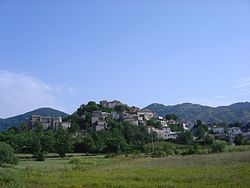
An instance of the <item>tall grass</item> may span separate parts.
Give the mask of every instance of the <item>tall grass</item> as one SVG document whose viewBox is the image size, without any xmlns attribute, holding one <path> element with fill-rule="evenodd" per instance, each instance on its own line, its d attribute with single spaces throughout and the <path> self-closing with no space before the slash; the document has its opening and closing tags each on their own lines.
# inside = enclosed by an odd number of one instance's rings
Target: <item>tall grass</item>
<svg viewBox="0 0 250 188">
<path fill-rule="evenodd" d="M 20 164 L 13 168 L 0 168 L 0 187 L 7 188 L 11 187 L 44 188 L 58 188 L 56 187 L 75 188 L 93 187 L 98 188 L 112 188 L 116 187 L 125 188 L 134 188 L 151 187 L 155 188 L 166 187 L 222 187 L 250 187 L 250 152 L 236 152 L 232 153 L 227 153 L 206 155 L 172 156 L 164 158 L 143 158 L 121 157 L 116 158 L 84 157 L 74 157 L 70 159 L 62 160 L 47 160 L 43 162 L 29 161 L 21 161 Z"/>
</svg>

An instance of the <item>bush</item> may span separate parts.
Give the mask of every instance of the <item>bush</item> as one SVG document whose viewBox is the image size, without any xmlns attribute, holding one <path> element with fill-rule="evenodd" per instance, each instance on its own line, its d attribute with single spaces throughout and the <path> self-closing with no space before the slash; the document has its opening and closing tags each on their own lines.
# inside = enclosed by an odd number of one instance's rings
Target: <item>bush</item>
<svg viewBox="0 0 250 188">
<path fill-rule="evenodd" d="M 44 161 L 45 160 L 43 152 L 39 151 L 41 152 L 38 152 L 37 157 L 36 155 L 37 161 Z"/>
<path fill-rule="evenodd" d="M 197 144 L 192 145 L 194 146 L 190 146 L 185 149 L 181 154 L 182 155 L 187 155 L 200 154 L 200 152 Z"/>
<path fill-rule="evenodd" d="M 73 169 L 75 170 L 79 170 L 86 169 L 88 166 L 97 165 L 97 161 L 95 159 L 91 159 L 77 158 L 71 158 L 69 162 L 69 164 L 72 164 L 73 165 Z"/>
<path fill-rule="evenodd" d="M 119 154 L 115 153 L 108 153 L 103 157 L 108 158 L 114 158 L 119 156 Z"/>
<path fill-rule="evenodd" d="M 151 152 L 151 157 L 155 158 L 166 157 L 167 157 L 167 156 L 166 152 L 162 151 L 157 151 L 152 153 Z"/>
<path fill-rule="evenodd" d="M 242 134 L 238 134 L 235 138 L 234 141 L 235 145 L 242 145 L 246 144 L 246 140 L 244 138 Z"/>
<path fill-rule="evenodd" d="M 14 150 L 10 145 L 5 143 L 6 142 L 0 142 L 0 165 L 7 164 L 17 164 L 18 162 L 17 158 L 15 156 Z"/>
<path fill-rule="evenodd" d="M 211 144 L 212 144 L 215 139 L 213 135 L 212 134 L 208 134 L 205 138 L 205 143 L 210 145 Z"/>
<path fill-rule="evenodd" d="M 224 152 L 226 150 L 227 144 L 225 141 L 215 140 L 212 145 L 212 152 L 215 153 L 220 152 Z"/>
</svg>

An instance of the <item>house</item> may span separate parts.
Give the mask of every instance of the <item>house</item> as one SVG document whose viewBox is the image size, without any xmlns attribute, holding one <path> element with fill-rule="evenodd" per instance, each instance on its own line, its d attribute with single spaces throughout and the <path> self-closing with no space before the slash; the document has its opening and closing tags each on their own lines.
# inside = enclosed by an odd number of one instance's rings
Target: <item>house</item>
<svg viewBox="0 0 250 188">
<path fill-rule="evenodd" d="M 234 137 L 240 134 L 242 134 L 242 132 L 240 127 L 233 127 L 228 129 L 230 137 Z"/>
<path fill-rule="evenodd" d="M 105 129 L 105 126 L 103 125 L 96 125 L 96 130 L 97 132 Z"/>
<path fill-rule="evenodd" d="M 71 127 L 71 122 L 61 122 L 61 125 L 63 129 L 67 129 Z"/>
<path fill-rule="evenodd" d="M 92 124 L 95 124 L 102 116 L 102 111 L 98 110 L 99 111 L 94 111 L 92 114 L 91 120 Z"/>
<path fill-rule="evenodd" d="M 161 129 L 163 130 L 162 137 L 163 139 L 167 139 L 167 140 L 171 139 L 175 140 L 177 138 L 178 134 L 177 132 L 172 132 L 170 128 L 171 127 L 165 126 Z"/>
<path fill-rule="evenodd" d="M 106 100 L 102 101 L 100 101 L 100 105 L 105 108 L 112 108 L 112 109 L 116 107 L 117 106 L 122 106 L 123 105 L 120 101 L 116 100 L 114 100 L 109 102 Z"/>
<path fill-rule="evenodd" d="M 162 127 L 162 129 L 160 129 L 150 126 L 147 127 L 149 133 L 154 133 L 152 132 L 156 133 L 159 138 L 165 139 L 167 140 L 172 139 L 176 139 L 178 135 L 178 133 L 176 132 L 172 132 L 170 128 L 167 126 Z"/>
<path fill-rule="evenodd" d="M 135 114 L 131 114 L 123 113 L 121 118 L 123 122 L 127 122 L 134 125 L 139 125 L 139 121 L 142 119 L 137 115 Z"/>
<path fill-rule="evenodd" d="M 158 120 L 161 124 L 163 126 L 168 126 L 168 124 L 166 120 Z"/>
<path fill-rule="evenodd" d="M 32 115 L 30 122 L 32 128 L 36 126 L 37 124 L 41 124 L 43 128 L 43 129 L 47 129 L 51 128 L 57 130 L 60 124 L 63 128 L 64 129 L 68 129 L 71 125 L 71 123 L 69 122 L 62 122 L 62 118 L 60 117 L 43 116 L 39 115 Z"/>
<path fill-rule="evenodd" d="M 244 132 L 243 135 L 246 140 L 250 140 L 250 131 L 248 132 Z"/>
<path fill-rule="evenodd" d="M 45 130 L 46 129 L 47 129 L 53 126 L 52 122 L 52 118 L 49 116 L 33 115 L 32 115 L 30 123 L 32 128 L 36 126 L 37 124 L 41 124 Z"/>
<path fill-rule="evenodd" d="M 111 112 L 111 115 L 110 113 L 111 118 L 115 120 L 119 120 L 120 118 L 120 114 L 116 112 Z"/>
<path fill-rule="evenodd" d="M 99 121 L 104 121 L 107 117 L 111 117 L 112 114 L 107 112 L 103 112 L 99 110 L 98 111 L 94 111 L 92 114 L 92 116 L 91 120 L 92 124 L 95 124 Z"/>
<path fill-rule="evenodd" d="M 224 134 L 225 130 L 223 127 L 214 127 L 216 128 L 212 128 L 212 131 L 216 134 Z"/>
<path fill-rule="evenodd" d="M 173 125 L 177 124 L 175 120 L 167 120 L 167 124 L 172 125 Z"/>
<path fill-rule="evenodd" d="M 140 109 L 140 108 L 133 106 L 131 108 L 131 113 L 136 114 Z"/>
<path fill-rule="evenodd" d="M 156 133 L 157 137 L 162 138 L 163 132 L 163 130 L 161 129 L 156 128 L 152 126 L 147 126 L 148 132 L 149 134 Z"/>
<path fill-rule="evenodd" d="M 183 122 L 183 127 L 184 129 L 189 131 L 193 129 L 195 125 L 195 122 L 191 121 L 186 121 L 188 122 Z"/>
<path fill-rule="evenodd" d="M 137 115 L 143 117 L 143 119 L 147 121 L 153 118 L 154 116 L 154 112 L 151 112 L 153 111 L 146 109 L 144 109 L 139 111 L 138 110 Z"/>
</svg>

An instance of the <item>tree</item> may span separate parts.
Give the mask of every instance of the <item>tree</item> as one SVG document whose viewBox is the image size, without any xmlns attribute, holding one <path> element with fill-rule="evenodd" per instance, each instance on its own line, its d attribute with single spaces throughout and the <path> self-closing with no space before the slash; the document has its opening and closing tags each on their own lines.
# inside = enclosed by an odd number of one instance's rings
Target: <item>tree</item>
<svg viewBox="0 0 250 188">
<path fill-rule="evenodd" d="M 4 164 L 17 164 L 18 162 L 17 158 L 15 156 L 14 149 L 8 144 L 4 142 L 0 142 L 0 166 Z"/>
<path fill-rule="evenodd" d="M 205 139 L 205 143 L 208 144 L 212 144 L 215 138 L 214 137 L 212 134 L 207 134 L 209 135 L 206 135 Z"/>
<path fill-rule="evenodd" d="M 126 147 L 126 143 L 124 139 L 125 138 L 123 138 L 120 136 L 114 136 L 112 137 L 107 138 L 105 142 L 106 144 L 106 146 L 104 150 L 105 152 L 114 153 L 119 153 L 127 149 L 125 149 Z"/>
<path fill-rule="evenodd" d="M 184 131 L 183 125 L 182 124 L 179 124 L 175 125 L 169 125 L 170 128 L 172 132 L 180 132 Z"/>
<path fill-rule="evenodd" d="M 224 152 L 226 149 L 227 143 L 224 141 L 219 140 L 215 140 L 212 145 L 212 152 L 215 153 L 220 152 Z"/>
<path fill-rule="evenodd" d="M 174 114 L 167 114 L 166 116 L 166 120 L 177 120 L 179 118 Z"/>
<path fill-rule="evenodd" d="M 206 133 L 206 130 L 201 126 L 199 126 L 197 131 L 197 135 L 199 139 L 206 139 L 204 137 Z"/>
<path fill-rule="evenodd" d="M 83 148 L 81 148 L 83 152 L 94 152 L 96 147 L 93 139 L 91 135 L 89 134 L 85 134 L 84 139 L 83 137 L 82 147 Z"/>
<path fill-rule="evenodd" d="M 239 134 L 235 137 L 234 142 L 236 145 L 244 145 L 245 144 L 245 140 L 242 134 Z"/>
<path fill-rule="evenodd" d="M 72 148 L 72 144 L 71 140 L 70 135 L 67 131 L 63 129 L 62 125 L 60 125 L 59 124 L 58 129 L 55 134 L 55 150 L 57 154 L 59 154 L 60 157 L 64 157 L 68 151 L 69 152 L 70 152 Z"/>
<path fill-rule="evenodd" d="M 100 108 L 96 103 L 95 101 L 90 101 L 90 103 L 89 101 L 87 105 L 85 105 L 85 109 L 84 110 L 88 112 L 92 113 L 93 111 L 100 110 Z"/>
<path fill-rule="evenodd" d="M 34 157 L 36 157 L 38 161 L 44 161 L 44 152 L 41 144 L 41 140 L 44 133 L 43 130 L 43 126 L 41 124 L 37 124 L 34 133 L 35 133 L 33 139 L 32 149 Z"/>
<path fill-rule="evenodd" d="M 152 126 L 156 128 L 161 128 L 162 126 L 162 124 L 160 123 L 161 122 L 154 119 L 151 119 L 146 122 L 148 126 Z"/>
<path fill-rule="evenodd" d="M 79 131 L 80 130 L 80 126 L 76 123 L 74 121 L 71 125 L 71 128 L 70 126 L 69 130 L 71 133 L 75 133 Z"/>
<path fill-rule="evenodd" d="M 49 152 L 54 152 L 55 140 L 55 138 L 52 130 L 47 130 L 49 131 L 45 131 L 41 138 L 41 143 L 42 151 L 46 153 Z"/>
<path fill-rule="evenodd" d="M 193 138 L 194 140 L 192 133 L 190 131 L 186 131 L 184 132 L 183 132 L 179 134 L 178 133 L 177 140 L 177 141 L 182 144 L 192 144 L 193 142 Z"/>
<path fill-rule="evenodd" d="M 130 107 L 129 107 L 126 105 L 117 105 L 119 106 L 115 106 L 114 111 L 115 109 L 115 112 L 121 113 L 122 112 L 126 112 L 130 113 L 131 111 Z"/>
</svg>

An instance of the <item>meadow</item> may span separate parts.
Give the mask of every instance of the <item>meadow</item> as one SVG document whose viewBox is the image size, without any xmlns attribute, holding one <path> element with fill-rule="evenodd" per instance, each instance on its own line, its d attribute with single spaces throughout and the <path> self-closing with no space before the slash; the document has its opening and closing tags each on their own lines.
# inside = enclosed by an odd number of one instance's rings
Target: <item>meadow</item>
<svg viewBox="0 0 250 188">
<path fill-rule="evenodd" d="M 63 159 L 59 158 L 55 158 L 47 159 L 43 162 L 39 162 L 31 160 L 20 160 L 18 165 L 14 166 L 8 166 L 4 168 L 0 167 L 0 187 L 3 188 L 55 188 L 104 188 L 108 187 L 131 188 L 144 188 L 189 187 L 243 187 L 250 187 L 250 151 L 242 152 L 230 152 L 217 154 L 201 155 L 172 156 L 161 158 L 156 158 L 133 156 L 120 156 L 113 158 L 106 158 L 103 156 L 75 156 L 67 157 Z"/>
</svg>

